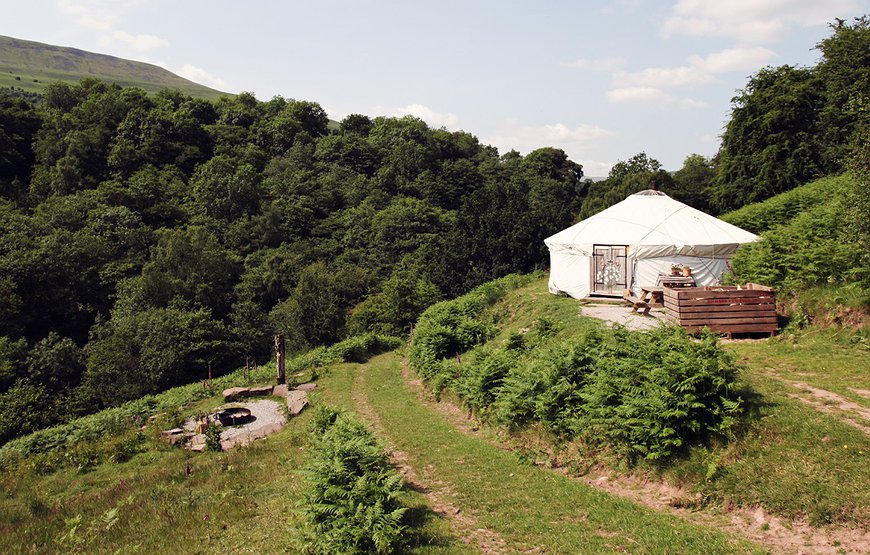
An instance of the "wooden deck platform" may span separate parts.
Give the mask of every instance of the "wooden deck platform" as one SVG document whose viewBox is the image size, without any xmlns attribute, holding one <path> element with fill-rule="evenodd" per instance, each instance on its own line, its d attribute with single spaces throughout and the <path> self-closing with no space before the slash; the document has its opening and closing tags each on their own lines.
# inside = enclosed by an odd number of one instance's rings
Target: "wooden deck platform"
<svg viewBox="0 0 870 555">
<path fill-rule="evenodd" d="M 664 290 L 664 305 L 667 314 L 678 321 L 680 326 L 689 331 L 699 331 L 705 327 L 713 331 L 726 334 L 730 338 L 735 333 L 767 333 L 772 336 L 776 334 L 778 327 L 774 289 L 751 283 L 744 286 L 711 286 L 694 288 L 668 289 Z"/>
</svg>

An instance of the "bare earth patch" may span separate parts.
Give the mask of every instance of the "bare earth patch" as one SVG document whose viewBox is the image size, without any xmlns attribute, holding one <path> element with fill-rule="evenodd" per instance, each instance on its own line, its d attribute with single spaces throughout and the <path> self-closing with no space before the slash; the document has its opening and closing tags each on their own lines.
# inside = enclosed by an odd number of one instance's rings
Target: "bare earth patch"
<svg viewBox="0 0 870 555">
<path fill-rule="evenodd" d="M 592 469 L 581 478 L 572 477 L 564 468 L 552 469 L 573 479 L 581 479 L 588 485 L 658 511 L 673 514 L 693 523 L 717 529 L 725 533 L 739 536 L 764 547 L 774 554 L 805 555 L 816 554 L 821 555 L 860 554 L 870 553 L 870 531 L 840 527 L 815 528 L 804 522 L 776 517 L 760 507 L 751 508 L 727 507 L 721 510 L 699 509 L 700 504 L 697 495 L 685 489 L 638 475 L 614 475 L 602 469 Z M 414 376 L 405 359 L 402 370 L 403 377 L 416 393 L 418 400 L 441 414 L 457 429 L 467 434 L 481 437 L 480 427 L 467 412 L 450 402 L 435 401 L 420 379 Z M 514 450 L 506 444 L 486 438 L 490 443 L 504 450 Z M 546 465 L 538 464 L 545 470 Z"/>
<path fill-rule="evenodd" d="M 836 393 L 801 382 L 791 381 L 780 376 L 770 369 L 766 374 L 772 378 L 789 385 L 800 391 L 800 393 L 787 393 L 789 397 L 796 399 L 820 412 L 836 416 L 845 423 L 860 430 L 867 435 L 870 435 L 870 409 L 852 401 Z M 864 393 L 870 393 L 866 390 L 849 388 L 853 392 L 864 397 Z"/>
</svg>

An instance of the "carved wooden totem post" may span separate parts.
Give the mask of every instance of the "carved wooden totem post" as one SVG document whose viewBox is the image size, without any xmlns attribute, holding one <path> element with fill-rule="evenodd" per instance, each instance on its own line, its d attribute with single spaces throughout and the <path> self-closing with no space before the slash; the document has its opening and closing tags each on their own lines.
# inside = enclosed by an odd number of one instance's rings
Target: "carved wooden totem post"
<svg viewBox="0 0 870 555">
<path fill-rule="evenodd" d="M 276 355 L 277 384 L 286 384 L 285 369 L 285 339 L 283 334 L 279 334 L 274 336 L 275 351 Z"/>
</svg>

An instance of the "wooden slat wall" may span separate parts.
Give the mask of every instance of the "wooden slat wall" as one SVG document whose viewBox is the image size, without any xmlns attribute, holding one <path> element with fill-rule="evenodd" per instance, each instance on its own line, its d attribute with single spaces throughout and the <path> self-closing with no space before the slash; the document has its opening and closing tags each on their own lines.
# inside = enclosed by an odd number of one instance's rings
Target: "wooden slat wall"
<svg viewBox="0 0 870 555">
<path fill-rule="evenodd" d="M 699 331 L 705 327 L 717 332 L 726 333 L 729 337 L 734 333 L 746 333 L 765 332 L 775 336 L 777 329 L 775 294 L 772 288 L 754 284 L 744 286 L 711 286 L 695 288 L 664 289 L 664 306 L 667 314 L 678 321 L 679 325 L 690 331 Z"/>
</svg>

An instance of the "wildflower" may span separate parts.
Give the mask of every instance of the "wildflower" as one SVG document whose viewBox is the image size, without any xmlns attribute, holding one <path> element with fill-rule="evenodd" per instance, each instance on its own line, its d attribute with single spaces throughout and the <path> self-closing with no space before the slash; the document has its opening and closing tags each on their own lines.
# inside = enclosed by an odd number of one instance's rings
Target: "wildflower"
<svg viewBox="0 0 870 555">
<path fill-rule="evenodd" d="M 206 512 L 203 516 L 203 520 L 206 521 L 210 520 L 209 519 L 209 514 L 207 513 Z"/>
</svg>

